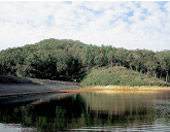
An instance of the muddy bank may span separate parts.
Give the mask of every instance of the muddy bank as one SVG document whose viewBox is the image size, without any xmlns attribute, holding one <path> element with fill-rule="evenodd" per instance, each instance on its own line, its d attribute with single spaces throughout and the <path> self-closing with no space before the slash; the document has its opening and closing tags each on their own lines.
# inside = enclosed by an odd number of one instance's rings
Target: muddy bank
<svg viewBox="0 0 170 132">
<path fill-rule="evenodd" d="M 80 88 L 77 83 L 67 82 L 61 81 L 57 81 L 41 79 L 30 79 L 18 80 L 17 83 L 15 78 L 15 81 L 11 82 L 10 81 L 8 82 L 2 81 L 4 82 L 0 82 L 0 98 L 12 97 L 21 96 L 30 95 L 39 94 L 43 94 L 56 93 L 60 91 L 58 90 L 64 90 L 75 89 Z"/>
</svg>

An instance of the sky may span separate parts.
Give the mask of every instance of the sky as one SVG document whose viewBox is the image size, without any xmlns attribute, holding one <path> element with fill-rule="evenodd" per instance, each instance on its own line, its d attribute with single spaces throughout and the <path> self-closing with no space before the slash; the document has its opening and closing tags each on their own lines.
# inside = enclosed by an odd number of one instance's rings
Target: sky
<svg viewBox="0 0 170 132">
<path fill-rule="evenodd" d="M 141 2 L 139 1 L 135 2 L 127 2 L 129 1 L 121 2 L 115 2 L 111 1 L 107 2 L 91 2 L 65 1 L 43 2 L 37 1 L 39 2 L 23 2 L 25 1 L 17 2 L 10 2 L 0 1 L 0 50 L 9 48 L 22 46 L 26 44 L 33 44 L 40 41 L 44 39 L 52 38 L 61 39 L 69 39 L 78 40 L 87 44 L 104 45 L 111 45 L 117 48 L 122 47 L 128 49 L 146 49 L 155 51 L 170 50 L 170 2 L 153 2 L 155 1 L 147 2 L 149 1 Z"/>
</svg>

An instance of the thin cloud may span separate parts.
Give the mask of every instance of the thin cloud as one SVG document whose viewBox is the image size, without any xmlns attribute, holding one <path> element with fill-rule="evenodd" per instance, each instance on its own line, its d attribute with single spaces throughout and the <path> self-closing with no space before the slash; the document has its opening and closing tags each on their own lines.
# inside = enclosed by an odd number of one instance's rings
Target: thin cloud
<svg viewBox="0 0 170 132">
<path fill-rule="evenodd" d="M 158 51 L 166 49 L 170 49 L 170 23 L 169 25 L 170 17 L 170 2 L 0 2 L 0 37 L 1 35 L 0 44 L 0 50 L 5 49 L 9 47 L 15 47 L 37 42 L 43 39 L 51 38 L 64 39 L 70 39 L 79 40 L 86 43 L 99 45 L 103 44 L 107 45 L 111 45 L 115 47 L 123 47 L 129 49 L 134 49 L 138 48 L 143 49 L 148 49 Z"/>
</svg>

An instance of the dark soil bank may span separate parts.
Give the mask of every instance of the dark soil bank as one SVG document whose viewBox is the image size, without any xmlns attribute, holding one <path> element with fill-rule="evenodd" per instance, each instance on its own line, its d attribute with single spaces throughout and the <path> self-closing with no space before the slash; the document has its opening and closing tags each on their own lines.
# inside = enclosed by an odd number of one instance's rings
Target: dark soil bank
<svg viewBox="0 0 170 132">
<path fill-rule="evenodd" d="M 0 77 L 0 98 L 10 97 L 21 96 L 28 95 L 39 94 L 54 93 L 60 90 L 74 89 L 79 88 L 81 88 L 75 83 L 70 82 L 56 81 L 40 79 L 25 79 L 9 77 Z"/>
</svg>

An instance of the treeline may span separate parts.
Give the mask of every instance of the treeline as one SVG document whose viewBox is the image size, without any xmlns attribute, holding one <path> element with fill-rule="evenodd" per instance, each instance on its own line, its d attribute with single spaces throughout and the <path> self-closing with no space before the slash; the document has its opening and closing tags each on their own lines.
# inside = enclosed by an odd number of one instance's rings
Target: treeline
<svg viewBox="0 0 170 132">
<path fill-rule="evenodd" d="M 117 48 L 110 46 L 101 46 L 101 47 L 93 45 L 87 45 L 79 41 L 67 40 L 47 39 L 33 45 L 27 45 L 23 47 L 15 48 L 11 48 L 0 52 L 0 75 L 13 75 L 21 77 L 44 78 L 52 79 L 67 80 L 73 81 L 74 80 L 80 81 L 84 77 L 85 73 L 93 67 L 104 67 L 123 66 L 142 73 L 148 74 L 148 76 L 153 76 L 164 80 L 168 82 L 170 73 L 170 52 L 168 49 L 167 51 L 155 52 L 148 50 L 129 50 L 122 48 Z"/>
</svg>

